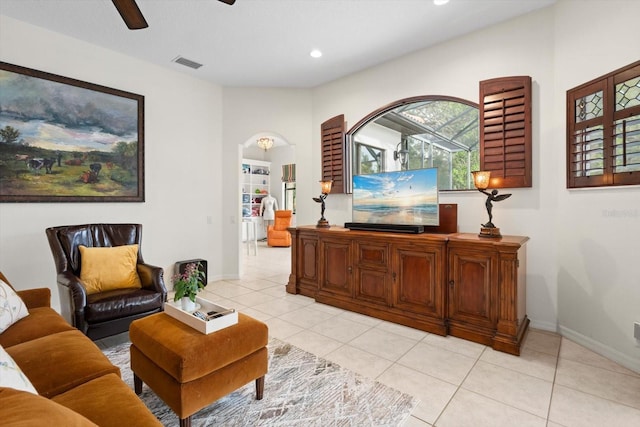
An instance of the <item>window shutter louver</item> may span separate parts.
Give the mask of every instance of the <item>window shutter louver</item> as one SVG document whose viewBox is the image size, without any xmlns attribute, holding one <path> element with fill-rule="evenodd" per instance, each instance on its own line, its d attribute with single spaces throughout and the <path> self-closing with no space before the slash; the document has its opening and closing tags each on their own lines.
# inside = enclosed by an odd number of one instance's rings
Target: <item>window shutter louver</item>
<svg viewBox="0 0 640 427">
<path fill-rule="evenodd" d="M 640 62 L 636 62 L 623 72 L 617 73 L 612 77 L 611 89 L 613 93 L 612 97 L 615 101 L 613 112 L 611 156 L 612 180 L 613 185 L 636 185 L 640 183 Z"/>
<path fill-rule="evenodd" d="M 640 184 L 640 60 L 627 66 L 567 91 L 567 188 L 636 185 Z"/>
<path fill-rule="evenodd" d="M 344 137 L 345 131 L 345 124 L 344 115 L 339 115 L 328 120 L 321 124 L 322 173 L 322 180 L 333 180 L 333 184 L 331 193 L 345 193 L 344 176 L 345 146 L 345 141 Z"/>
<path fill-rule="evenodd" d="M 491 171 L 491 188 L 509 188 L 532 187 L 532 157 L 531 153 L 532 141 L 531 116 L 531 76 L 513 76 L 480 81 L 480 170 Z"/>
<path fill-rule="evenodd" d="M 567 127 L 567 136 L 569 143 L 567 147 L 567 179 L 568 187 L 586 187 L 607 185 L 608 174 L 605 173 L 605 161 L 606 133 L 604 128 L 605 118 L 605 108 L 604 101 L 606 89 L 604 82 L 598 82 L 580 89 L 580 90 L 567 93 L 568 114 L 572 117 Z"/>
</svg>

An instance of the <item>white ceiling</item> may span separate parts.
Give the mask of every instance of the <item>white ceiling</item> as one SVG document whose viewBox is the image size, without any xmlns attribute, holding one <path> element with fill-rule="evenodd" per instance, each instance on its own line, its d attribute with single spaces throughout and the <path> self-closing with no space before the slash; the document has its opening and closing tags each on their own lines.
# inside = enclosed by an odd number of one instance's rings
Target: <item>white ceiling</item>
<svg viewBox="0 0 640 427">
<path fill-rule="evenodd" d="M 552 4 L 557 0 L 452 0 L 444 6 L 435 6 L 432 0 L 238 0 L 232 7 L 215 0 L 136 0 L 149 25 L 147 29 L 131 31 L 127 28 L 110 0 L 0 0 L 0 13 L 13 18 L 226 86 L 287 87 L 313 87 L 441 42 Z M 205 65 L 196 71 L 171 61 L 179 55 Z M 308 53 L 315 48 L 322 50 L 323 58 L 312 59 Z"/>
</svg>

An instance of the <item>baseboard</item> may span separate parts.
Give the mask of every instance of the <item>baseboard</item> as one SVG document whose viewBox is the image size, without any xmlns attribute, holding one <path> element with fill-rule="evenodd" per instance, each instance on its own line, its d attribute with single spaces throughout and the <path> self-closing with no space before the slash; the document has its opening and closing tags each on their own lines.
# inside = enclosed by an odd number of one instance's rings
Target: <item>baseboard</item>
<svg viewBox="0 0 640 427">
<path fill-rule="evenodd" d="M 601 343 L 579 333 L 573 330 L 560 325 L 559 328 L 560 334 L 565 337 L 619 364 L 635 372 L 640 373 L 640 360 L 631 357 L 625 354 L 611 348 Z"/>
<path fill-rule="evenodd" d="M 558 333 L 558 327 L 557 323 L 548 322 L 530 319 L 530 321 L 529 328 L 530 328 L 547 331 L 550 332 Z"/>
<path fill-rule="evenodd" d="M 238 274 L 229 274 L 225 275 L 219 275 L 212 281 L 225 280 L 238 280 L 240 279 L 240 275 Z"/>
</svg>

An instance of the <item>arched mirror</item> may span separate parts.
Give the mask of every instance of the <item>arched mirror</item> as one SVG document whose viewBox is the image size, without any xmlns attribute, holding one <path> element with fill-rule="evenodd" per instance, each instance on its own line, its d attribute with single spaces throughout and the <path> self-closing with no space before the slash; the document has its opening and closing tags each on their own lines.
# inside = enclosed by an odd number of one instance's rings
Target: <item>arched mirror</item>
<svg viewBox="0 0 640 427">
<path fill-rule="evenodd" d="M 353 175 L 369 174 L 380 172 L 438 167 L 438 190 L 461 190 L 474 189 L 470 171 L 480 169 L 479 150 L 479 112 L 477 104 L 463 99 L 443 96 L 423 96 L 405 99 L 395 102 L 373 112 L 359 122 L 346 134 L 351 160 L 351 170 Z M 353 181 L 349 175 L 347 182 Z"/>
</svg>

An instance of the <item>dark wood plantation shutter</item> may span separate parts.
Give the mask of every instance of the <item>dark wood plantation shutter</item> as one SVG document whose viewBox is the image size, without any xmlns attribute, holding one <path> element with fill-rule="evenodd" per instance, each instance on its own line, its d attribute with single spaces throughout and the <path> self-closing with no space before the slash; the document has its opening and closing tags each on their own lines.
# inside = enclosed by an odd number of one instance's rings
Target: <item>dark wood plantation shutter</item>
<svg viewBox="0 0 640 427">
<path fill-rule="evenodd" d="M 333 184 L 331 193 L 345 193 L 344 176 L 345 148 L 344 144 L 345 124 L 344 115 L 338 115 L 322 123 L 321 128 L 322 169 L 322 180 L 333 180 Z"/>
<path fill-rule="evenodd" d="M 481 170 L 491 171 L 491 188 L 507 188 L 532 187 L 532 157 L 531 153 L 532 141 L 531 116 L 531 76 L 515 76 L 491 79 L 480 82 L 480 166 Z"/>
<path fill-rule="evenodd" d="M 616 102 L 612 108 L 613 119 L 612 128 L 611 159 L 612 185 L 640 185 L 640 61 L 633 64 L 623 71 L 615 74 L 612 78 L 611 90 L 615 93 L 611 100 Z"/>
<path fill-rule="evenodd" d="M 627 66 L 567 91 L 567 188 L 628 185 L 640 185 L 640 60 Z"/>
<path fill-rule="evenodd" d="M 586 187 L 607 185 L 606 179 L 611 175 L 605 174 L 605 139 L 609 142 L 609 138 L 605 138 L 605 108 L 607 111 L 607 116 L 611 116 L 610 108 L 605 106 L 603 102 L 607 90 L 606 81 L 599 81 L 567 92 L 567 113 L 568 117 L 567 132 L 567 188 Z"/>
</svg>

